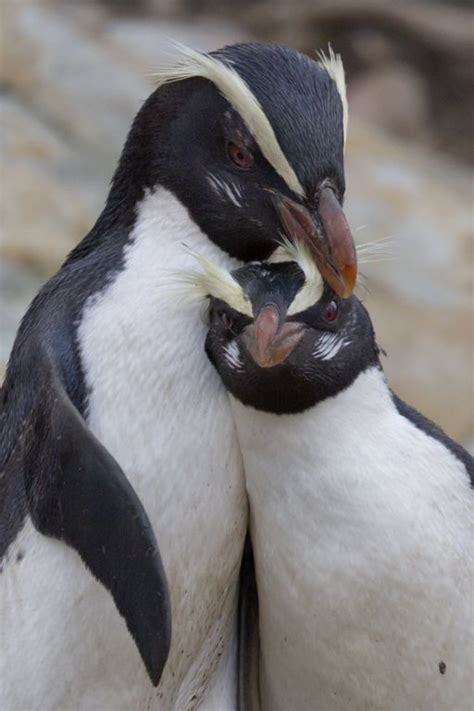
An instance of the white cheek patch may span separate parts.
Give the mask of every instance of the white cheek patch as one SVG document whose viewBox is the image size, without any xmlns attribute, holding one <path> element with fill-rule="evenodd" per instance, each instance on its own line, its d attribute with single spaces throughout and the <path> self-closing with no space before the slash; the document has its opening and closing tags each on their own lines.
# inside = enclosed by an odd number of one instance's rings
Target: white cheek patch
<svg viewBox="0 0 474 711">
<path fill-rule="evenodd" d="M 229 199 L 236 207 L 242 207 L 241 199 L 242 195 L 240 188 L 234 183 L 228 183 L 211 174 L 208 174 L 207 179 L 213 190 L 220 198 Z"/>
<path fill-rule="evenodd" d="M 243 370 L 243 363 L 240 357 L 240 352 L 238 344 L 234 341 L 231 341 L 224 349 L 224 355 L 227 362 L 230 367 L 237 370 Z"/>
<path fill-rule="evenodd" d="M 319 340 L 316 350 L 312 354 L 317 360 L 328 361 L 335 357 L 341 349 L 350 345 L 351 341 L 344 338 L 337 334 L 327 333 L 329 334 L 323 334 Z"/>
</svg>

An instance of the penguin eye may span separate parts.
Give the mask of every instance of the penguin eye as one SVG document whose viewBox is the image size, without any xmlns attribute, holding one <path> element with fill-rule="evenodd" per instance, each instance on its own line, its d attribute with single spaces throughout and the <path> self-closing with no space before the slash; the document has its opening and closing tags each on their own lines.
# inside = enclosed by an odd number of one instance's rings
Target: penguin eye
<svg viewBox="0 0 474 711">
<path fill-rule="evenodd" d="M 333 322 L 336 318 L 338 314 L 338 307 L 335 301 L 331 301 L 325 308 L 323 314 L 323 318 L 328 322 Z"/>
<path fill-rule="evenodd" d="M 230 141 L 227 146 L 227 152 L 229 157 L 232 162 L 240 168 L 246 170 L 250 169 L 254 163 L 254 159 L 252 154 L 240 146 Z"/>
<path fill-rule="evenodd" d="M 221 319 L 223 323 L 224 326 L 228 329 L 232 328 L 233 323 L 231 318 L 230 317 L 226 312 L 222 312 L 221 315 Z"/>
</svg>

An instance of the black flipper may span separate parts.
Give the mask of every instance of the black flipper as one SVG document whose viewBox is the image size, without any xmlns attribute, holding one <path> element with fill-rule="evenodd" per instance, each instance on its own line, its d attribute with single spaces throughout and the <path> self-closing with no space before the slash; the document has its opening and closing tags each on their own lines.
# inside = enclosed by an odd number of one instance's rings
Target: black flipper
<svg viewBox="0 0 474 711">
<path fill-rule="evenodd" d="M 239 610 L 239 631 L 238 638 L 239 649 L 238 660 L 239 666 L 238 685 L 238 711 L 260 711 L 261 707 L 259 680 L 260 639 L 259 634 L 259 608 L 253 552 L 249 532 L 245 544 L 240 575 Z"/>
<path fill-rule="evenodd" d="M 109 590 L 136 644 L 153 684 L 158 685 L 169 651 L 171 631 L 170 604 L 166 579 L 154 533 L 144 508 L 118 464 L 94 436 L 68 397 L 58 376 L 53 372 L 40 393 L 22 436 L 20 450 L 28 507 L 35 526 L 44 534 L 62 540 L 75 549 L 96 578 Z"/>
</svg>

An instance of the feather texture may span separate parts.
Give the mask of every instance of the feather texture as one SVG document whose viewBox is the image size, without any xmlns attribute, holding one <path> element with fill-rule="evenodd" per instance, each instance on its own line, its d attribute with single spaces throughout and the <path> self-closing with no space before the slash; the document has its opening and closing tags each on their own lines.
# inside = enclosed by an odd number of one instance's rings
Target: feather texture
<svg viewBox="0 0 474 711">
<path fill-rule="evenodd" d="M 212 297 L 220 299 L 237 311 L 252 318 L 253 314 L 251 304 L 242 287 L 230 272 L 184 245 L 187 250 L 199 263 L 200 269 L 185 269 L 168 272 L 169 280 L 166 286 L 190 300 L 200 300 Z M 286 261 L 295 261 L 305 276 L 305 281 L 290 305 L 287 312 L 289 316 L 302 312 L 314 305 L 322 297 L 324 282 L 308 249 L 302 242 L 292 242 L 283 236 L 280 241 L 280 246 L 270 260 L 271 262 Z M 387 240 L 382 240 L 356 245 L 359 263 L 371 263 L 391 258 L 384 249 Z"/>
<path fill-rule="evenodd" d="M 204 299 L 211 296 L 220 299 L 237 311 L 253 318 L 252 306 L 241 286 L 229 271 L 219 266 L 205 257 L 187 248 L 189 252 L 199 263 L 200 269 L 186 269 L 171 272 L 170 276 L 178 292 L 189 299 Z"/>
<path fill-rule="evenodd" d="M 173 43 L 176 62 L 153 73 L 158 79 L 160 85 L 184 80 L 195 77 L 202 77 L 212 82 L 229 102 L 238 112 L 258 144 L 265 157 L 294 193 L 300 196 L 304 196 L 304 191 L 294 171 L 283 152 L 279 144 L 269 120 L 259 102 L 247 84 L 233 67 L 226 63 L 216 55 L 201 53 L 179 43 Z"/>
<path fill-rule="evenodd" d="M 327 56 L 321 49 L 317 54 L 319 63 L 335 83 L 341 100 L 343 113 L 344 145 L 346 142 L 349 116 L 344 66 L 340 54 L 335 54 L 329 43 Z"/>
<path fill-rule="evenodd" d="M 290 258 L 291 260 L 296 262 L 305 275 L 305 283 L 297 293 L 288 309 L 288 315 L 293 315 L 303 311 L 316 303 L 321 297 L 323 291 L 324 283 L 313 259 L 308 249 L 303 243 L 296 241 L 293 243 L 286 238 L 282 238 L 281 244 L 284 251 Z"/>
</svg>

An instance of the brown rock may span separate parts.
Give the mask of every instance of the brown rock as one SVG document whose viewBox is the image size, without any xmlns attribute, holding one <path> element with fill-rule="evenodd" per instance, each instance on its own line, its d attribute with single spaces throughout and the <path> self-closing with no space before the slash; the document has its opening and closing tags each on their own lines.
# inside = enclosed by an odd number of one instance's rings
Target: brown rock
<svg viewBox="0 0 474 711">
<path fill-rule="evenodd" d="M 417 71 L 405 65 L 391 64 L 391 65 L 360 75 L 350 83 L 349 100 L 352 114 L 398 136 L 413 139 L 422 131 L 426 131 L 431 117 L 429 111 L 429 97 L 425 81 Z"/>
<path fill-rule="evenodd" d="M 83 175 L 79 158 L 55 133 L 11 97 L 3 97 L 0 102 L 2 121 L 3 144 L 2 149 L 3 177 L 2 182 L 2 233 L 0 241 L 0 254 L 3 258 L 30 266 L 40 273 L 48 275 L 58 268 L 67 253 L 90 229 L 105 196 L 105 184 L 100 189 Z"/>
<path fill-rule="evenodd" d="M 2 380 L 5 368 L 19 323 L 24 314 L 26 307 L 32 300 L 44 281 L 38 274 L 24 266 L 1 259 L 0 265 L 0 303 L 2 307 L 0 313 L 0 384 Z"/>
<path fill-rule="evenodd" d="M 118 57 L 113 55 L 98 42 L 95 34 L 88 34 L 82 25 L 58 9 L 30 2 L 20 3 L 9 2 L 2 8 L 5 42 L 3 62 L 3 83 L 28 103 L 31 108 L 53 124 L 69 140 L 79 146 L 88 146 L 95 162 L 114 158 L 120 148 L 129 125 L 140 104 L 150 92 L 151 83 Z"/>
</svg>

